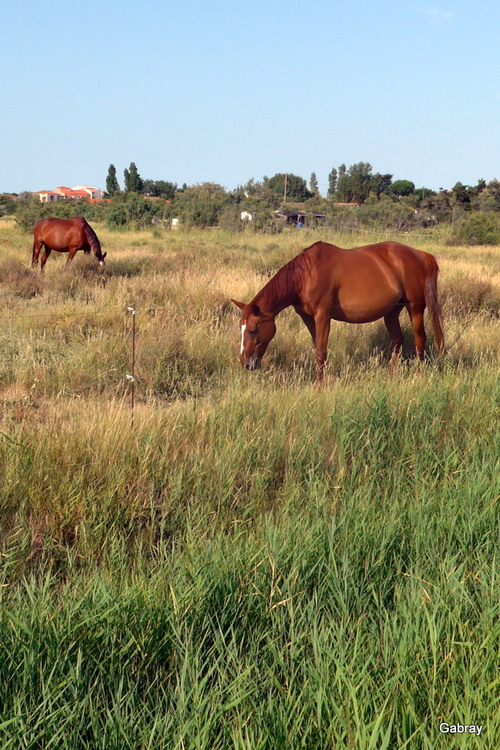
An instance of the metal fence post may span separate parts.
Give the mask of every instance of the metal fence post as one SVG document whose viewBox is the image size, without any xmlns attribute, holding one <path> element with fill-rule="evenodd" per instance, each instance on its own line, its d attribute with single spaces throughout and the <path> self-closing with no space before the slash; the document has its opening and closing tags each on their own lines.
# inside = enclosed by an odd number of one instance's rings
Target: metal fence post
<svg viewBox="0 0 500 750">
<path fill-rule="evenodd" d="M 131 354 L 131 374 L 127 374 L 126 377 L 131 383 L 131 399 L 130 403 L 131 407 L 131 418 L 133 423 L 134 419 L 135 399 L 135 386 L 136 382 L 135 371 L 136 347 L 136 312 L 135 308 L 129 306 L 126 311 L 132 313 L 132 331 Z"/>
</svg>

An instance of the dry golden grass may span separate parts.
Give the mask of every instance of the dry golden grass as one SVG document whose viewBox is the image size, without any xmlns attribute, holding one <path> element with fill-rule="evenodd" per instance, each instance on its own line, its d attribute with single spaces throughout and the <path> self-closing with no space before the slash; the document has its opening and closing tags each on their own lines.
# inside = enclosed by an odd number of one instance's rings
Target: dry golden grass
<svg viewBox="0 0 500 750">
<path fill-rule="evenodd" d="M 130 354 L 130 318 L 126 307 L 133 306 L 137 311 L 137 361 L 139 401 L 165 397 L 168 401 L 226 390 L 237 373 L 238 314 L 228 298 L 249 300 L 277 269 L 319 236 L 311 232 L 285 232 L 281 235 L 247 234 L 232 235 L 216 231 L 148 233 L 113 233 L 97 228 L 104 248 L 108 251 L 108 264 L 102 273 L 91 257 L 77 256 L 70 272 L 64 269 L 65 257 L 52 252 L 44 277 L 29 268 L 31 238 L 12 225 L 0 224 L 0 293 L 2 301 L 2 341 L 6 355 L 0 369 L 0 390 L 5 394 L 16 392 L 46 398 L 61 395 L 97 395 L 114 399 L 126 394 Z M 498 248 L 448 248 L 422 238 L 403 237 L 404 241 L 437 254 L 441 268 L 441 292 L 451 359 L 471 361 L 482 356 L 493 357 L 499 353 L 500 262 Z M 282 382 L 307 382 L 312 376 L 312 347 L 308 333 L 297 316 L 289 309 L 279 317 L 277 335 L 267 355 L 264 378 L 276 377 Z M 369 363 L 382 367 L 387 354 L 387 338 L 382 322 L 361 326 L 333 324 L 330 343 L 329 370 L 335 376 Z M 381 237 L 344 237 L 331 234 L 324 238 L 343 246 L 355 246 Z M 409 335 L 405 353 L 410 353 L 412 343 Z"/>
</svg>

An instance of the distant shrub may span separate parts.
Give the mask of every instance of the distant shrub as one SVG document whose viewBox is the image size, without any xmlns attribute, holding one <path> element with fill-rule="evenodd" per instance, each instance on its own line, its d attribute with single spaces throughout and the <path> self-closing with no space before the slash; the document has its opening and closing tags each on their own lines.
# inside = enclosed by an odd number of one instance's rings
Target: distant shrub
<svg viewBox="0 0 500 750">
<path fill-rule="evenodd" d="M 55 203 L 42 203 L 36 196 L 31 198 L 18 200 L 16 204 L 15 218 L 18 225 L 25 231 L 30 232 L 33 230 L 35 224 L 42 219 L 50 216 L 65 219 L 77 216 L 84 216 L 90 222 L 103 220 L 108 208 L 108 204 L 92 204 L 85 200 L 69 200 L 59 201 Z"/>
<path fill-rule="evenodd" d="M 494 215 L 477 212 L 458 222 L 453 228 L 447 239 L 447 244 L 474 245 L 494 245 L 500 243 L 500 223 L 498 217 Z"/>
<path fill-rule="evenodd" d="M 384 195 L 380 200 L 368 202 L 355 210 L 355 215 L 361 225 L 372 227 L 383 227 L 390 230 L 397 231 L 402 231 L 410 229 L 414 222 L 415 212 L 414 207 L 405 203 L 395 201 Z"/>
<path fill-rule="evenodd" d="M 151 227 L 154 220 L 162 216 L 165 210 L 165 201 L 146 198 L 137 193 L 118 194 L 109 205 L 106 214 L 106 222 L 109 229 L 133 228 L 138 229 L 147 227 Z"/>
<path fill-rule="evenodd" d="M 0 216 L 4 216 L 15 213 L 16 203 L 13 198 L 7 195 L 0 195 Z"/>
<path fill-rule="evenodd" d="M 115 203 L 111 207 L 108 213 L 106 220 L 107 225 L 109 229 L 116 229 L 125 227 L 127 223 L 127 213 L 124 204 Z"/>
<path fill-rule="evenodd" d="M 242 221 L 241 216 L 241 207 L 237 204 L 229 204 L 222 209 L 219 219 L 218 226 L 226 231 L 240 232 L 245 229 L 248 222 Z"/>
<path fill-rule="evenodd" d="M 15 216 L 17 224 L 25 231 L 32 231 L 35 224 L 42 219 L 50 215 L 49 211 L 50 206 L 41 203 L 38 198 L 31 198 L 27 200 L 19 200 L 16 207 L 16 212 Z"/>
<path fill-rule="evenodd" d="M 230 202 L 230 197 L 222 186 L 214 183 L 204 183 L 186 189 L 178 194 L 173 202 L 172 207 L 182 226 L 214 227 L 218 225 L 223 210 Z"/>
</svg>

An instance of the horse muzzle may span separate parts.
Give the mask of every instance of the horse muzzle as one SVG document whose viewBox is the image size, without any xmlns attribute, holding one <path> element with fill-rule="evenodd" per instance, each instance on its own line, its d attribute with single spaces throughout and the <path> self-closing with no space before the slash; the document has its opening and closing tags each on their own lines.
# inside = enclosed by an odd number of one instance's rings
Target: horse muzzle
<svg viewBox="0 0 500 750">
<path fill-rule="evenodd" d="M 254 371 L 262 369 L 261 368 L 261 360 L 259 357 L 253 356 L 245 363 L 242 363 L 245 369 L 250 371 Z"/>
</svg>

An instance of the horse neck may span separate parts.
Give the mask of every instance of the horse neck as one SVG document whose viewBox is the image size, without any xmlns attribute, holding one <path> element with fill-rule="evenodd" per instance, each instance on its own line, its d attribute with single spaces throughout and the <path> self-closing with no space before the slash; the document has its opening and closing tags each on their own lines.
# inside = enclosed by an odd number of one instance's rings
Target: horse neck
<svg viewBox="0 0 500 750">
<path fill-rule="evenodd" d="M 295 258 L 276 273 L 265 286 L 257 295 L 253 301 L 260 306 L 262 310 L 274 316 L 290 305 L 298 304 L 301 284 L 301 279 Z"/>
</svg>

